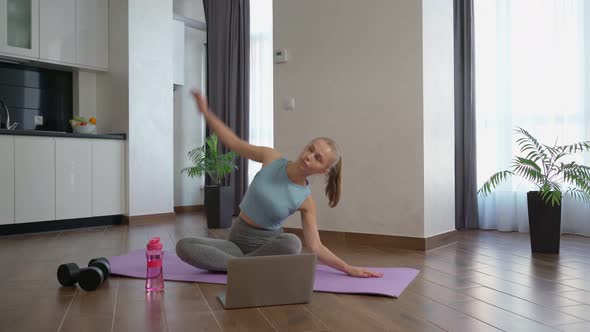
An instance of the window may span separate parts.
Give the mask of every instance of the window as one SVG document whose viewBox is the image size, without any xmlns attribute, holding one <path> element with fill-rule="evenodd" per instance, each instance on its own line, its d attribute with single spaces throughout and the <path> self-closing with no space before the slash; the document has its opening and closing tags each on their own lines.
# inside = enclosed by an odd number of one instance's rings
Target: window
<svg viewBox="0 0 590 332">
<path fill-rule="evenodd" d="M 590 139 L 590 107 L 589 98 L 590 59 L 590 4 L 583 0 L 529 0 L 509 1 L 474 0 L 475 73 L 475 107 L 477 127 L 477 165 L 478 189 L 494 172 L 510 168 L 512 157 L 520 152 L 513 129 L 518 126 L 525 129 L 547 145 L 563 145 Z M 536 188 L 519 177 L 514 178 L 499 187 L 493 195 L 479 199 L 480 222 L 481 228 L 497 228 L 503 230 L 528 230 L 525 192 Z M 576 155 L 575 160 L 587 164 L 589 160 L 588 155 Z"/>
<path fill-rule="evenodd" d="M 272 0 L 250 0 L 250 97 L 249 142 L 254 145 L 266 146 L 273 147 L 273 21 Z M 261 167 L 260 163 L 252 161 L 248 161 L 248 168 L 249 180 L 249 184 Z"/>
</svg>

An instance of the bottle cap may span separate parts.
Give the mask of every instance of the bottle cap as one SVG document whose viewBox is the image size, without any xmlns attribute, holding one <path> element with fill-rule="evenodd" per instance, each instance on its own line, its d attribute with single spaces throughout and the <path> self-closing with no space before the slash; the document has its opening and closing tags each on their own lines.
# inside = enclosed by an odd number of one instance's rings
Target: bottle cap
<svg viewBox="0 0 590 332">
<path fill-rule="evenodd" d="M 162 250 L 163 246 L 161 242 L 159 237 L 154 237 L 148 242 L 147 247 L 148 250 Z"/>
</svg>

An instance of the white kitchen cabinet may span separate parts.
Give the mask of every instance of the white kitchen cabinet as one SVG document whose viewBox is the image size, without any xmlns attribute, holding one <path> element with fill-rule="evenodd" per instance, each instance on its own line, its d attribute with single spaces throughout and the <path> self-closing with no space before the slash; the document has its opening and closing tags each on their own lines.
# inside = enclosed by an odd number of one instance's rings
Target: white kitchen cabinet
<svg viewBox="0 0 590 332">
<path fill-rule="evenodd" d="M 109 1 L 103 0 L 76 0 L 75 3 L 76 12 L 75 16 L 76 26 L 76 35 L 77 65 L 81 67 L 100 70 L 108 70 L 109 32 Z"/>
<path fill-rule="evenodd" d="M 76 63 L 76 0 L 40 0 L 40 8 L 39 23 L 40 27 L 39 38 L 40 42 L 39 51 L 39 60 L 45 62 L 58 63 L 72 65 Z"/>
<path fill-rule="evenodd" d="M 0 55 L 31 60 L 38 60 L 39 56 L 39 0 L 0 0 Z"/>
<path fill-rule="evenodd" d="M 173 20 L 173 38 L 174 42 L 173 57 L 173 84 L 178 85 L 184 85 L 184 66 L 185 56 L 184 58 L 185 50 L 185 24 L 181 21 Z"/>
<path fill-rule="evenodd" d="M 15 175 L 14 179 L 15 211 L 15 222 L 20 223 L 55 220 L 55 139 L 51 137 L 42 137 L 14 136 Z"/>
<path fill-rule="evenodd" d="M 126 163 L 125 142 L 116 140 L 103 140 L 97 139 L 92 141 L 92 216 L 114 215 L 125 214 L 126 206 L 126 179 L 125 168 Z"/>
<path fill-rule="evenodd" d="M 13 136 L 4 136 L 0 135 L 0 224 L 14 224 L 14 170 L 14 140 Z"/>
<path fill-rule="evenodd" d="M 92 140 L 86 139 L 55 138 L 55 165 L 56 193 L 55 197 L 56 213 L 56 219 L 70 219 L 91 217 L 92 213 Z"/>
</svg>

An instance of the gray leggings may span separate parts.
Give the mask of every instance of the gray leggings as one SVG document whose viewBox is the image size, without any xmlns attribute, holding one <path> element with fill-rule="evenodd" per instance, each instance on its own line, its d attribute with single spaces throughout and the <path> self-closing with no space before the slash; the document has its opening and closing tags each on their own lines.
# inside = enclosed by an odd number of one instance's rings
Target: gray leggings
<svg viewBox="0 0 590 332">
<path fill-rule="evenodd" d="M 247 224 L 239 217 L 232 226 L 227 240 L 197 237 L 187 238 L 179 240 L 176 246 L 176 253 L 180 259 L 189 264 L 201 269 L 213 271 L 227 271 L 227 260 L 231 258 L 246 256 L 259 256 L 293 254 L 297 254 L 301 253 L 302 244 L 299 238 L 295 234 L 285 233 L 281 230 L 270 230 L 255 228 Z"/>
</svg>

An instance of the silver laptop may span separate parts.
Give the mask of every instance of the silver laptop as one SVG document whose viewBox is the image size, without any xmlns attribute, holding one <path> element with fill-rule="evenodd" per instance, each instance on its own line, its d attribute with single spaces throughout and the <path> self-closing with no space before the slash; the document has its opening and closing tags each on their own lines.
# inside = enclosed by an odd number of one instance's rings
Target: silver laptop
<svg viewBox="0 0 590 332">
<path fill-rule="evenodd" d="M 247 257 L 236 258 L 228 260 L 227 290 L 219 294 L 218 298 L 225 309 L 267 306 L 304 303 L 309 303 L 313 289 L 315 277 L 315 267 L 317 256 L 314 252 L 295 255 L 282 255 Z"/>
</svg>

